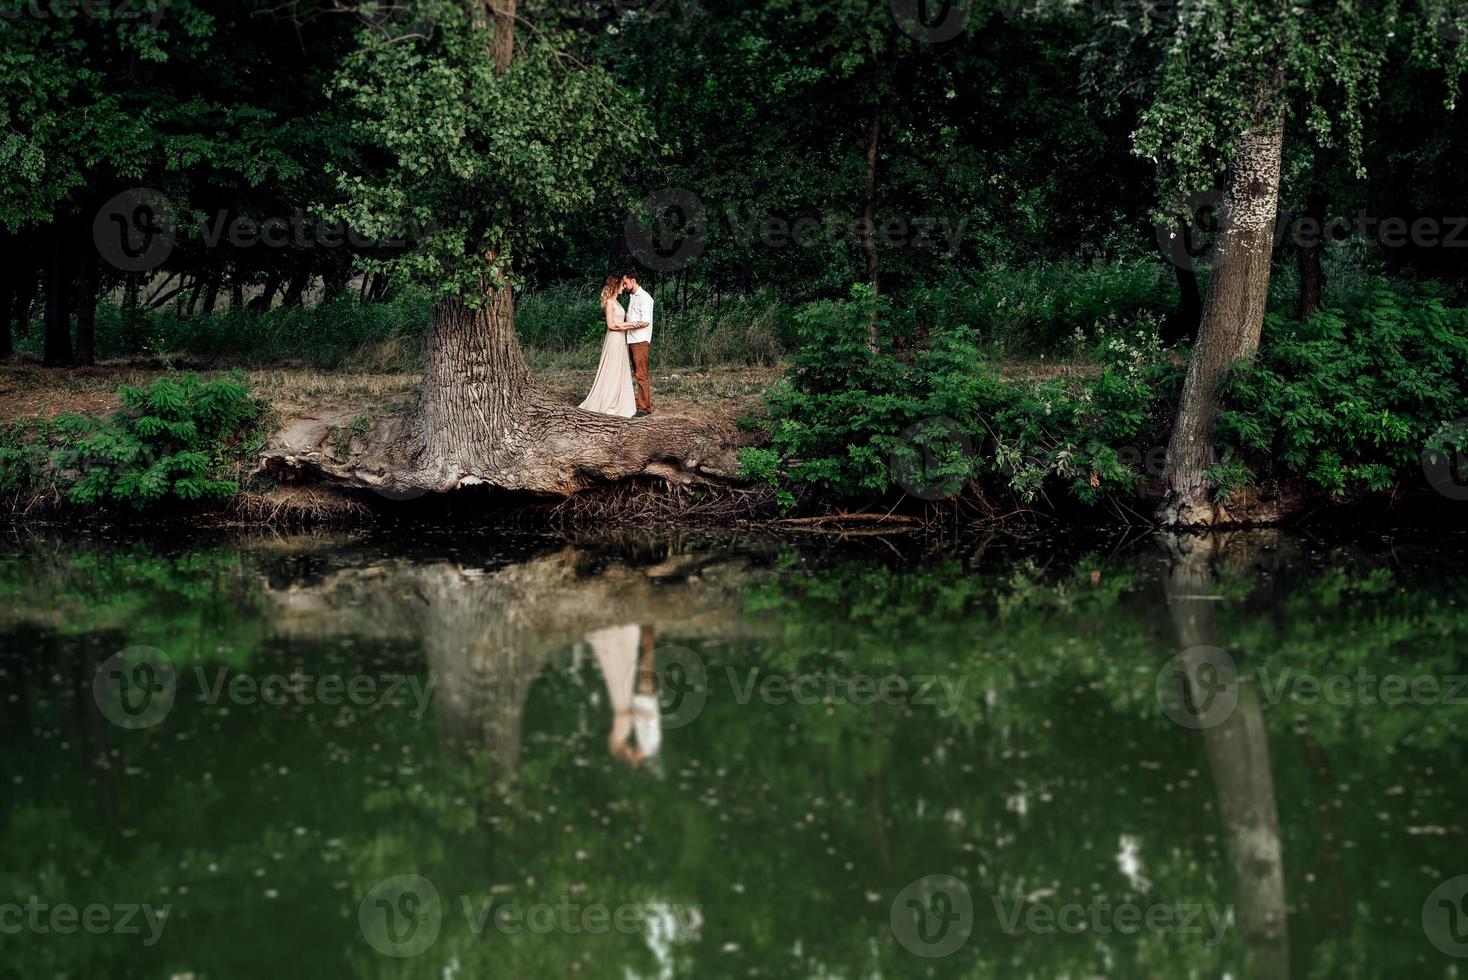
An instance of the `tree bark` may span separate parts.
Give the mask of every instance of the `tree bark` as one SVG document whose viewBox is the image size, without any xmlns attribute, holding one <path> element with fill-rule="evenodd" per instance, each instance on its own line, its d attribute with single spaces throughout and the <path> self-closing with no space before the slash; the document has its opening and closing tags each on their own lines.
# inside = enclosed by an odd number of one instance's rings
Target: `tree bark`
<svg viewBox="0 0 1468 980">
<path fill-rule="evenodd" d="M 1274 114 L 1244 134 L 1228 170 L 1217 255 L 1197 342 L 1192 352 L 1167 451 L 1165 474 L 1167 494 L 1157 515 L 1165 526 L 1209 525 L 1227 519 L 1227 514 L 1213 502 L 1205 472 L 1213 462 L 1211 431 L 1219 409 L 1218 388 L 1228 369 L 1241 359 L 1250 358 L 1257 349 L 1262 331 L 1277 213 L 1283 129 L 1281 116 Z"/>
<path fill-rule="evenodd" d="M 73 354 L 72 350 L 68 309 L 68 293 L 71 282 L 68 257 L 69 250 L 65 222 L 59 218 L 50 229 L 47 275 L 43 364 L 51 368 L 71 364 Z"/>
<path fill-rule="evenodd" d="M 493 22 L 492 44 L 495 68 L 498 73 L 503 73 L 512 65 L 514 50 L 514 23 L 516 15 L 517 0 L 489 0 Z"/>
</svg>

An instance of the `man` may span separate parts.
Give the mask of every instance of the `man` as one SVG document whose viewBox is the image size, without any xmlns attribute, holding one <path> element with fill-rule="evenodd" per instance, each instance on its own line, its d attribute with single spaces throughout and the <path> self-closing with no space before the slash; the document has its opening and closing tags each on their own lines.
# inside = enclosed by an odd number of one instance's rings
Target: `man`
<svg viewBox="0 0 1468 980">
<path fill-rule="evenodd" d="M 636 273 L 629 273 L 623 276 L 623 287 L 631 293 L 626 317 L 629 322 L 642 323 L 640 328 L 625 331 L 635 385 L 635 400 L 637 411 L 633 417 L 644 417 L 652 414 L 649 364 L 654 302 L 651 296 L 640 287 Z"/>
</svg>

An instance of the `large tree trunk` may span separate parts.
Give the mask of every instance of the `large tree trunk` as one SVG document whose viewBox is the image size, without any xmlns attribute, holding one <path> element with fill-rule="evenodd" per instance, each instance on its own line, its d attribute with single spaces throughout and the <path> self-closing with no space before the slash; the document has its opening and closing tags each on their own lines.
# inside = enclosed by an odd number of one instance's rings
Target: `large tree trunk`
<svg viewBox="0 0 1468 980">
<path fill-rule="evenodd" d="M 1164 525 L 1204 526 L 1228 518 L 1213 502 L 1205 472 L 1214 461 L 1209 437 L 1218 411 L 1218 387 L 1228 369 L 1241 359 L 1252 357 L 1260 342 L 1270 271 L 1279 187 L 1283 126 L 1277 114 L 1244 135 L 1229 169 L 1216 259 L 1196 346 L 1192 352 L 1167 451 L 1165 475 L 1168 491 L 1158 515 Z"/>
<path fill-rule="evenodd" d="M 430 327 L 424 383 L 417 407 L 406 416 L 382 418 L 367 437 L 351 440 L 345 458 L 338 453 L 339 433 L 360 411 L 326 411 L 292 425 L 273 440 L 261 458 L 262 466 L 282 477 L 303 472 L 397 499 L 481 484 L 507 490 L 568 496 L 599 482 L 648 475 L 679 484 L 733 479 L 738 467 L 735 451 L 745 440 L 728 414 L 692 409 L 633 420 L 597 414 L 576 408 L 577 395 L 546 388 L 528 369 L 513 330 L 511 291 L 500 288 L 486 297 L 484 306 L 475 309 L 456 299 L 435 304 Z"/>
<path fill-rule="evenodd" d="M 59 218 L 51 228 L 47 272 L 43 365 L 50 367 L 69 365 L 72 360 L 68 297 L 71 281 L 66 222 Z"/>
</svg>

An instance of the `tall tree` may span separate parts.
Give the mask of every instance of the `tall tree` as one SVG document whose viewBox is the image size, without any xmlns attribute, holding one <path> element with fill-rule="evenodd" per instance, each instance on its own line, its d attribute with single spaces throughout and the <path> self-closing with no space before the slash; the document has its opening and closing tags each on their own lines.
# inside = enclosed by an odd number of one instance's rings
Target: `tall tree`
<svg viewBox="0 0 1468 980">
<path fill-rule="evenodd" d="M 362 453 L 343 461 L 324 451 L 326 431 L 305 433 L 267 454 L 268 467 L 304 466 L 348 484 L 400 496 L 483 483 L 508 490 L 569 493 L 601 480 L 645 474 L 676 480 L 733 474 L 733 421 L 714 414 L 627 420 L 581 411 L 570 394 L 550 390 L 531 373 L 514 332 L 513 289 L 523 277 L 523 255 L 564 233 L 578 215 L 618 195 L 618 183 L 643 117 L 635 102 L 613 84 L 606 72 L 568 52 L 565 39 L 542 33 L 514 37 L 514 4 L 497 0 L 490 6 L 441 0 L 417 0 L 400 6 L 403 17 L 367 29 L 334 86 L 353 111 L 352 160 L 332 168 L 348 201 L 339 213 L 370 237 L 399 233 L 406 221 L 428 230 L 415 252 L 379 262 L 401 281 L 416 281 L 433 292 L 425 375 L 417 406 L 403 418 L 383 419 Z"/>
<path fill-rule="evenodd" d="M 1397 0 L 1299 7 L 1277 0 L 1190 0 L 1162 13 L 1144 5 L 1129 24 L 1125 18 L 1107 25 L 1108 36 L 1121 29 L 1124 42 L 1095 46 L 1116 73 L 1144 71 L 1152 94 L 1134 139 L 1137 153 L 1157 162 L 1163 195 L 1172 201 L 1212 184 L 1221 169 L 1224 174 L 1220 235 L 1201 323 L 1171 433 L 1164 476 L 1168 492 L 1157 514 L 1166 525 L 1206 525 L 1226 516 L 1213 499 L 1208 473 L 1215 461 L 1210 446 L 1221 382 L 1232 364 L 1252 356 L 1260 341 L 1274 245 L 1286 119 L 1295 113 L 1316 146 L 1341 148 L 1354 165 L 1361 159 L 1365 111 L 1375 98 L 1386 55 L 1398 32 L 1414 38 L 1416 55 L 1450 65 L 1453 92 L 1464 62 L 1462 47 L 1450 52 L 1442 24 L 1457 9 L 1440 0 L 1419 0 L 1408 17 Z"/>
</svg>

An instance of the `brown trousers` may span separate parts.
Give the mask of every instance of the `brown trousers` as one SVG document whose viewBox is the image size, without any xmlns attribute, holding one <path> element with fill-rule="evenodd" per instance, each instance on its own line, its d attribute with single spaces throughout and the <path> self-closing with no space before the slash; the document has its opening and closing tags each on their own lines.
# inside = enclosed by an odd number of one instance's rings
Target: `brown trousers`
<svg viewBox="0 0 1468 980">
<path fill-rule="evenodd" d="M 637 411 L 651 412 L 651 395 L 649 366 L 650 342 L 628 344 L 628 348 L 636 387 L 635 398 Z"/>
</svg>

